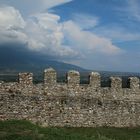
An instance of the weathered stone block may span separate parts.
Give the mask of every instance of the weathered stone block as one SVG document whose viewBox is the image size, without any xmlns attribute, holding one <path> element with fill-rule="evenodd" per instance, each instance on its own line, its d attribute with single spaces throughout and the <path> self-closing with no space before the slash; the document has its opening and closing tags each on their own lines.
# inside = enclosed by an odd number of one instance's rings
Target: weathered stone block
<svg viewBox="0 0 140 140">
<path fill-rule="evenodd" d="M 135 77 L 130 77 L 129 80 L 130 84 L 130 88 L 134 90 L 138 90 L 140 85 L 140 81 L 139 78 Z"/>
<path fill-rule="evenodd" d="M 48 86 L 46 85 L 52 85 L 52 87 L 55 83 L 56 84 L 57 79 L 57 75 L 55 70 L 52 68 L 47 68 L 49 69 L 45 69 L 44 72 L 44 85 Z"/>
<path fill-rule="evenodd" d="M 101 77 L 99 73 L 95 72 L 91 72 L 90 77 L 89 81 L 90 79 L 89 83 L 91 87 L 96 88 L 100 88 L 101 86 Z"/>
<path fill-rule="evenodd" d="M 68 72 L 67 75 L 67 84 L 70 86 L 79 86 L 80 82 L 80 73 L 77 71 L 72 70 Z"/>
<path fill-rule="evenodd" d="M 33 74 L 31 73 L 19 73 L 19 84 L 22 86 L 32 86 L 33 84 Z"/>
<path fill-rule="evenodd" d="M 115 90 L 123 89 L 122 88 L 122 79 L 119 77 L 110 77 L 111 81 L 111 88 Z"/>
</svg>

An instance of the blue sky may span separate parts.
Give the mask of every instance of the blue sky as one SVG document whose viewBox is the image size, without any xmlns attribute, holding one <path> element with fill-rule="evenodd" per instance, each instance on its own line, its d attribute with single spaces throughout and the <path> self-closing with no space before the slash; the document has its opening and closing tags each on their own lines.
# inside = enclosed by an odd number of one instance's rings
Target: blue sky
<svg viewBox="0 0 140 140">
<path fill-rule="evenodd" d="M 0 44 L 7 44 L 11 43 L 20 44 L 19 47 L 24 47 L 33 53 L 37 53 L 48 56 L 51 56 L 52 59 L 56 59 L 60 61 L 78 65 L 85 68 L 97 70 L 117 71 L 121 71 L 140 72 L 140 8 L 140 0 L 71 0 L 11 0 L 0 0 Z"/>
</svg>

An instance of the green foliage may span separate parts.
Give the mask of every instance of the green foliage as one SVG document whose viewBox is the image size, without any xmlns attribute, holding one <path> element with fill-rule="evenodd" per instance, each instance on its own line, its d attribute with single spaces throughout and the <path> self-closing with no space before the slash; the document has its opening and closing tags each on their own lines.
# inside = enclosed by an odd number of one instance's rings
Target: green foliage
<svg viewBox="0 0 140 140">
<path fill-rule="evenodd" d="M 98 128 L 46 128 L 40 127 L 31 123 L 27 121 L 19 121 L 14 120 L 10 121 L 1 121 L 0 124 L 0 140 L 140 140 L 140 128 L 104 128 L 106 127 Z"/>
</svg>

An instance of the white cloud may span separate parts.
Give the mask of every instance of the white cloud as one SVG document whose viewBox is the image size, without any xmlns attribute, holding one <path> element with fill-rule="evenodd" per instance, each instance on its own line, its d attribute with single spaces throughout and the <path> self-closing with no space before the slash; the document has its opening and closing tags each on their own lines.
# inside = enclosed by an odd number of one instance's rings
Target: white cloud
<svg viewBox="0 0 140 140">
<path fill-rule="evenodd" d="M 74 14 L 73 17 L 74 22 L 83 29 L 88 29 L 93 28 L 97 25 L 99 24 L 99 18 L 95 16 L 91 15 L 93 16 L 85 14 Z"/>
<path fill-rule="evenodd" d="M 123 7 L 118 7 L 114 9 L 118 11 L 116 12 L 119 12 L 119 15 L 124 18 L 128 20 L 128 19 L 131 20 L 137 21 L 140 22 L 140 10 L 139 5 L 140 7 L 140 1 L 138 0 L 127 0 L 123 1 L 125 2 L 125 8 Z"/>
<path fill-rule="evenodd" d="M 73 59 L 78 58 L 85 57 L 92 54 L 98 53 L 110 55 L 120 53 L 121 51 L 118 47 L 112 44 L 111 40 L 96 35 L 96 34 L 89 31 L 86 31 L 74 21 L 70 21 L 60 22 L 60 16 L 48 12 L 35 14 L 29 17 L 25 21 L 22 17 L 19 11 L 12 7 L 1 7 L 0 10 L 0 19 L 1 17 L 0 26 L 0 43 L 7 42 L 17 42 L 22 44 L 26 44 L 27 46 L 30 50 L 39 52 L 44 54 L 53 56 L 59 58 L 66 59 L 64 58 Z M 92 22 L 92 23 L 97 24 L 91 20 L 87 20 L 87 25 Z M 84 17 L 80 16 L 82 20 Z"/>
<path fill-rule="evenodd" d="M 129 15 L 136 20 L 140 21 L 140 11 L 139 6 L 140 4 L 138 0 L 129 0 L 128 3 L 128 7 L 126 11 L 126 13 L 127 11 Z"/>
<path fill-rule="evenodd" d="M 30 49 L 44 53 L 64 58 L 67 57 L 67 58 L 80 57 L 84 57 L 88 54 L 95 53 L 116 54 L 120 53 L 121 51 L 117 46 L 113 45 L 111 41 L 109 39 L 103 38 L 100 37 L 95 34 L 94 34 L 89 31 L 85 31 L 78 26 L 75 22 L 71 21 L 67 21 L 63 23 L 59 23 L 60 16 L 48 13 L 41 13 L 43 14 L 38 14 L 33 16 L 28 22 L 26 32 L 30 38 L 28 42 L 29 46 Z"/>
<path fill-rule="evenodd" d="M 61 5 L 72 1 L 73 0 L 0 0 L 0 5 L 6 4 L 4 5 L 9 5 L 16 8 L 16 9 L 20 10 L 20 11 L 22 14 L 23 15 L 26 17 L 30 16 L 30 15 L 39 13 L 46 10 L 53 8 L 53 7 Z"/>
<path fill-rule="evenodd" d="M 21 16 L 18 10 L 17 10 L 12 7 L 7 7 L 3 6 L 5 7 L 0 7 L 0 43 L 14 42 L 18 42 L 22 43 L 24 42 L 25 44 L 26 40 L 26 36 L 22 31 L 24 28 L 26 24 L 22 17 Z"/>
<path fill-rule="evenodd" d="M 11 30 L 6 30 L 0 29 L 0 44 L 13 43 L 15 43 L 26 44 L 27 40 L 27 38 L 26 34 L 22 33 L 21 31 Z"/>
<path fill-rule="evenodd" d="M 63 42 L 63 37 L 64 35 L 62 31 L 62 25 L 58 23 L 60 17 L 54 14 L 47 13 L 37 14 L 25 21 L 24 20 L 19 12 L 19 11 L 12 7 L 1 7 L 0 10 L 0 43 L 15 43 L 28 44 L 28 46 L 27 47 L 33 51 L 36 51 L 54 56 L 63 57 L 75 57 L 77 54 L 77 52 L 72 50 L 71 48 L 67 46 L 62 44 Z"/>
<path fill-rule="evenodd" d="M 48 13 L 41 13 L 43 14 L 38 14 L 33 16 L 27 23 L 28 23 L 26 29 L 26 33 L 30 38 L 28 42 L 29 48 L 36 51 L 40 51 L 40 52 L 48 54 L 53 56 L 64 57 L 69 57 L 69 58 L 73 57 L 77 55 L 77 52 L 71 49 L 70 47 L 63 44 L 64 36 L 63 32 L 62 31 L 62 24 L 60 23 L 59 22 L 60 17 L 56 15 Z"/>
<path fill-rule="evenodd" d="M 46 6 L 47 9 L 48 7 L 48 9 L 56 6 L 61 5 L 65 3 L 67 3 L 72 1 L 74 0 L 42 0 L 43 2 Z"/>
<path fill-rule="evenodd" d="M 62 5 L 66 3 L 68 3 L 74 0 L 30 0 L 30 3 L 31 3 L 35 6 L 32 8 L 31 14 L 35 14 L 39 12 L 41 12 L 45 10 L 48 10 L 56 6 Z M 26 4 L 29 3 L 29 2 L 26 2 Z M 29 1 L 29 0 L 25 0 L 28 1 Z"/>
<path fill-rule="evenodd" d="M 4 7 L 0 7 L 0 28 L 4 28 L 8 29 L 13 28 L 20 29 L 18 28 L 23 28 L 25 27 L 25 23 L 18 10 L 17 10 L 12 7 L 8 7 L 2 6 Z"/>
<path fill-rule="evenodd" d="M 123 27 L 118 26 L 114 25 L 113 26 L 111 25 L 107 26 L 104 26 L 95 28 L 93 31 L 97 34 L 103 37 L 109 38 L 114 42 L 121 42 L 132 41 L 136 41 L 140 40 L 140 33 L 133 32 L 128 30 Z"/>
<path fill-rule="evenodd" d="M 64 31 L 66 39 L 73 47 L 73 48 L 77 49 L 82 52 L 87 54 L 88 53 L 98 53 L 96 52 L 100 53 L 111 54 L 116 54 L 121 52 L 121 49 L 120 49 L 116 46 L 112 44 L 111 40 L 110 40 L 106 38 L 100 37 L 93 33 L 89 31 L 85 31 L 80 28 L 72 21 L 68 21 L 64 23 Z"/>
<path fill-rule="evenodd" d="M 124 0 L 121 4 L 117 3 L 120 5 L 113 5 L 113 12 L 115 11 L 114 15 L 118 16 L 117 22 L 111 22 L 109 23 L 96 26 L 92 30 L 93 33 L 101 37 L 109 38 L 111 41 L 112 42 L 117 43 L 121 43 L 131 41 L 139 41 L 140 39 L 139 27 L 140 17 L 140 10 L 139 5 L 140 7 L 140 1 L 138 0 Z"/>
</svg>

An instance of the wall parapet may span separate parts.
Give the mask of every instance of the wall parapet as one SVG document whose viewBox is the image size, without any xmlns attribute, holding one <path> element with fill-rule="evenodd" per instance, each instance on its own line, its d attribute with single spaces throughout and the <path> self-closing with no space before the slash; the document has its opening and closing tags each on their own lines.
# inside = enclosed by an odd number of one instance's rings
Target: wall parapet
<svg viewBox="0 0 140 140">
<path fill-rule="evenodd" d="M 110 94 L 118 94 L 122 93 L 122 95 L 133 94 L 139 94 L 140 92 L 140 82 L 139 78 L 135 77 L 131 77 L 128 79 L 130 84 L 129 88 L 123 88 L 122 85 L 122 78 L 118 77 L 110 77 L 111 83 L 111 87 L 102 87 L 101 84 L 101 75 L 97 72 L 91 72 L 89 75 L 89 84 L 83 85 L 84 84 L 80 84 L 80 74 L 79 72 L 74 70 L 68 71 L 68 73 L 66 75 L 66 83 L 61 83 L 57 82 L 57 73 L 54 68 L 49 68 L 44 70 L 44 84 L 43 82 L 41 88 L 37 85 L 33 84 L 33 74 L 31 73 L 19 73 L 18 78 L 18 83 L 9 83 L 9 86 L 8 83 L 0 82 L 0 86 L 1 88 L 0 92 L 3 92 L 6 88 L 6 91 L 8 91 L 7 89 L 9 89 L 12 93 L 12 89 L 14 93 L 16 89 L 22 93 L 23 91 L 26 93 L 28 93 L 28 89 L 30 93 L 36 93 L 40 90 L 43 93 L 51 93 L 59 91 L 60 89 L 64 92 L 60 92 L 64 95 L 64 93 L 68 93 L 70 90 L 69 96 L 71 93 L 77 95 L 87 94 L 91 95 L 98 94 L 98 92 L 109 95 Z M 77 94 L 76 93 L 80 92 Z"/>
<path fill-rule="evenodd" d="M 79 86 L 80 82 L 80 73 L 77 71 L 72 70 L 68 72 L 67 75 L 67 82 L 68 86 L 74 86 L 72 87 Z"/>
<path fill-rule="evenodd" d="M 33 74 L 31 73 L 19 73 L 18 77 L 18 81 L 20 85 L 27 87 L 28 86 L 32 86 L 33 84 Z"/>
<path fill-rule="evenodd" d="M 44 72 L 44 85 L 48 86 L 46 85 L 50 86 L 54 86 L 52 85 L 56 84 L 57 80 L 57 75 L 56 71 L 52 68 L 48 68 L 50 69 L 45 69 Z"/>
<path fill-rule="evenodd" d="M 121 127 L 140 126 L 140 110 L 139 112 L 140 104 L 140 83 L 139 78 L 135 77 L 130 77 L 129 80 L 130 85 L 129 88 L 122 88 L 122 79 L 119 77 L 110 77 L 111 83 L 111 87 L 101 87 L 101 75 L 96 72 L 91 72 L 89 76 L 89 84 L 80 84 L 80 72 L 72 70 L 68 72 L 66 77 L 67 81 L 66 83 L 61 83 L 57 82 L 57 72 L 53 68 L 49 68 L 44 70 L 44 82 L 39 84 L 33 84 L 33 73 L 19 73 L 19 78 L 18 82 L 14 82 L 6 83 L 0 80 L 0 120 L 15 119 L 24 119 L 32 121 L 33 123 L 37 123 L 44 126 L 57 126 L 61 127 L 65 126 L 78 127 L 85 127 L 108 126 Z"/>
<path fill-rule="evenodd" d="M 101 86 L 101 77 L 99 73 L 97 72 L 91 72 L 90 77 L 89 75 L 90 79 L 89 77 L 90 80 L 89 83 L 91 87 L 96 88 L 100 88 Z"/>
<path fill-rule="evenodd" d="M 140 82 L 139 78 L 135 77 L 129 77 L 130 87 L 131 89 L 135 90 L 139 90 L 140 88 Z"/>
</svg>

